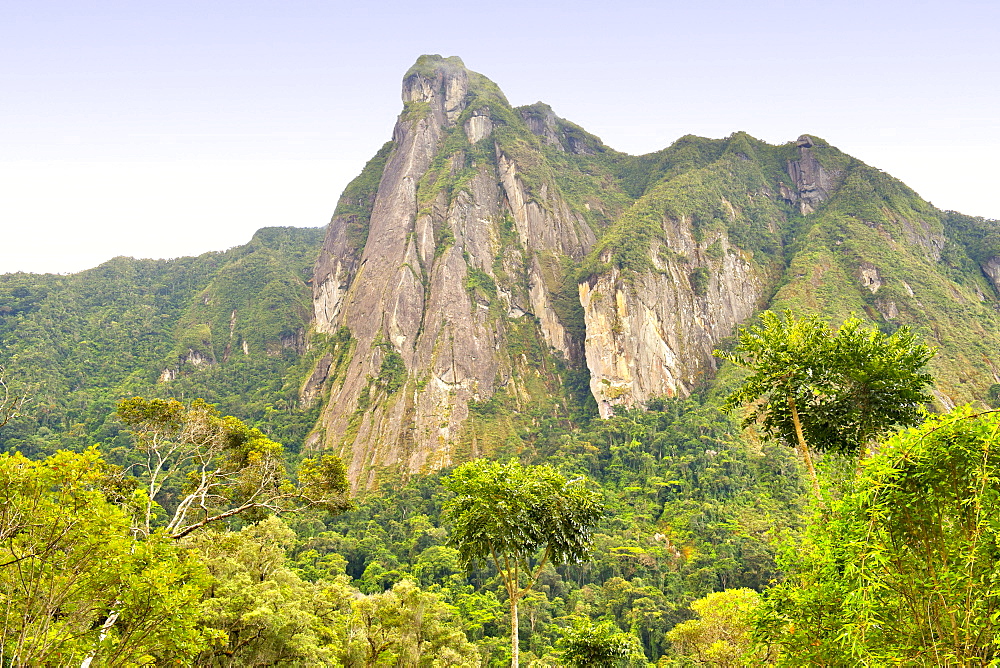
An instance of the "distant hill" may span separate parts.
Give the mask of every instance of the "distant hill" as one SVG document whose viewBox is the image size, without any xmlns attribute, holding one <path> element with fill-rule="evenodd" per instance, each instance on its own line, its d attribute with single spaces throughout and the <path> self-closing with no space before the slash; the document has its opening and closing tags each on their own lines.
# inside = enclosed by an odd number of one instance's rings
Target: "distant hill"
<svg viewBox="0 0 1000 668">
<path fill-rule="evenodd" d="M 311 316 L 310 290 L 307 284 L 322 238 L 322 229 L 264 228 L 247 244 L 222 252 L 171 260 L 141 260 L 119 257 L 90 270 L 71 275 L 8 274 L 0 276 L 0 360 L 9 381 L 32 398 L 24 416 L 0 431 L 1 447 L 35 456 L 61 448 L 80 449 L 98 440 L 112 447 L 118 442 L 118 426 L 110 419 L 117 399 L 132 395 L 199 397 L 220 405 L 220 409 L 258 423 L 295 450 L 315 420 L 315 414 L 300 408 L 296 378 L 309 363 L 305 344 Z"/>
</svg>

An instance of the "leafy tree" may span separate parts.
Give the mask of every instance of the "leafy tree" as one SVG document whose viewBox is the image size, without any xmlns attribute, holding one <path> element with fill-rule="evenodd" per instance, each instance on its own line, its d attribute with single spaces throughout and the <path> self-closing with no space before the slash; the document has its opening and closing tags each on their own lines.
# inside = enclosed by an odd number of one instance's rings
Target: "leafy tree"
<svg viewBox="0 0 1000 668">
<path fill-rule="evenodd" d="M 42 461 L 31 461 L 19 454 L 0 455 L 0 665 L 68 665 L 88 658 L 106 666 L 148 664 L 188 658 L 202 648 L 206 637 L 197 628 L 197 603 L 205 586 L 204 569 L 163 532 L 154 532 L 141 542 L 132 539 L 129 518 L 104 495 L 109 471 L 94 447 L 81 454 L 62 451 Z M 114 621 L 107 624 L 112 609 Z"/>
<path fill-rule="evenodd" d="M 533 587 L 544 567 L 549 562 L 579 561 L 587 555 L 593 527 L 603 512 L 598 494 L 587 489 L 582 478 L 569 481 L 549 465 L 524 467 L 517 461 L 499 462 L 479 459 L 458 467 L 442 484 L 455 495 L 445 503 L 445 514 L 453 526 L 449 544 L 458 549 L 460 561 L 467 567 L 479 562 L 492 562 L 505 584 L 511 615 L 511 638 L 512 666 L 517 667 L 519 662 L 518 603 Z"/>
<path fill-rule="evenodd" d="M 346 640 L 351 601 L 357 592 L 351 588 L 343 575 L 314 583 L 305 581 L 287 565 L 286 550 L 295 542 L 295 534 L 275 516 L 237 531 L 207 531 L 194 534 L 183 540 L 184 545 L 195 550 L 207 567 L 210 576 L 208 592 L 200 606 L 200 622 L 217 636 L 215 641 L 198 655 L 195 666 L 238 666 L 298 663 L 309 665 L 331 665 Z"/>
<path fill-rule="evenodd" d="M 612 667 L 627 665 L 638 659 L 641 666 L 645 663 L 639 640 L 634 635 L 620 631 L 611 621 L 603 621 L 596 624 L 588 619 L 576 619 L 571 626 L 565 629 L 558 645 L 560 649 L 560 658 L 563 664 L 573 668 Z"/>
<path fill-rule="evenodd" d="M 990 665 L 999 657 L 997 623 L 1000 612 L 1000 528 L 1000 414 L 974 414 L 965 407 L 943 416 L 930 417 L 923 425 L 897 434 L 884 443 L 880 452 L 864 461 L 853 492 L 815 514 L 801 540 L 789 546 L 786 564 L 789 579 L 767 592 L 759 626 L 762 637 L 781 646 L 787 665 L 823 662 L 828 665 Z"/>
<path fill-rule="evenodd" d="M 797 317 L 787 310 L 780 316 L 769 311 L 761 313 L 761 325 L 741 330 L 736 348 L 731 352 L 715 351 L 715 355 L 751 371 L 740 387 L 727 398 L 726 405 L 729 409 L 748 404 L 752 406 L 745 423 L 761 420 L 765 429 L 797 447 L 815 483 L 815 472 L 809 452 L 809 447 L 862 457 L 873 441 L 896 426 L 915 424 L 920 418 L 922 405 L 931 399 L 927 389 L 933 378 L 923 370 L 933 353 L 904 326 L 888 336 L 856 319 L 848 319 L 835 333 L 818 316 Z"/>
<path fill-rule="evenodd" d="M 478 664 L 478 655 L 475 646 L 468 641 L 455 615 L 455 610 L 443 602 L 436 593 L 423 590 L 411 580 L 402 580 L 385 592 L 356 598 L 351 604 L 352 612 L 347 644 L 340 657 L 345 665 L 371 667 L 382 665 L 425 667 L 466 666 Z"/>
<path fill-rule="evenodd" d="M 236 417 L 223 416 L 212 406 L 199 399 L 186 406 L 179 401 L 136 397 L 118 402 L 118 416 L 131 430 L 142 459 L 131 467 L 138 474 L 145 487 L 136 491 L 132 501 L 138 511 L 137 528 L 147 535 L 152 531 L 161 511 L 169 510 L 164 529 L 172 538 L 180 538 L 206 525 L 238 515 L 259 519 L 265 511 L 276 512 L 311 505 L 337 511 L 347 507 L 345 496 L 347 485 L 343 466 L 338 459 L 330 455 L 304 460 L 301 466 L 301 485 L 297 488 L 288 480 L 283 460 L 282 446 L 266 437 L 260 430 L 248 427 Z"/>
<path fill-rule="evenodd" d="M 752 613 L 760 605 L 760 595 L 751 589 L 744 588 L 713 593 L 692 602 L 689 606 L 699 617 L 674 626 L 666 635 L 676 650 L 683 656 L 692 658 L 701 664 L 731 668 L 746 666 L 755 666 L 772 658 L 766 652 L 754 647 L 751 637 L 752 623 Z"/>
</svg>

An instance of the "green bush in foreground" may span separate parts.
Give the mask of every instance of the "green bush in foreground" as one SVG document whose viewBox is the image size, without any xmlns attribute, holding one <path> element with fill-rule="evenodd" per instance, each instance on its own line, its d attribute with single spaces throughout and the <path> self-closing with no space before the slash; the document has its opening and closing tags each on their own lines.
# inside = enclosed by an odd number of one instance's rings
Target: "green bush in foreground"
<svg viewBox="0 0 1000 668">
<path fill-rule="evenodd" d="M 853 491 L 817 511 L 787 559 L 788 579 L 766 593 L 758 630 L 762 639 L 779 644 L 786 665 L 937 665 L 986 666 L 997 658 L 997 623 L 1000 613 L 1000 413 L 974 414 L 966 407 L 946 415 L 931 417 L 921 426 L 897 433 L 884 444 L 880 453 L 864 461 Z"/>
</svg>

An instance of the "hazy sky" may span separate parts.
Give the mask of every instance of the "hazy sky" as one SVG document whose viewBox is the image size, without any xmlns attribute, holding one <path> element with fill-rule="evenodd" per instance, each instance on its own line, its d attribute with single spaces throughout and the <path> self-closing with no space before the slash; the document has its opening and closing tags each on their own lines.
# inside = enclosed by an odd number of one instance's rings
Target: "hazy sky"
<svg viewBox="0 0 1000 668">
<path fill-rule="evenodd" d="M 342 188 L 389 137 L 400 106 L 400 80 L 420 53 L 455 55 L 499 84 L 515 106 L 542 100 L 613 147 L 635 154 L 659 150 L 686 133 L 722 138 L 739 129 L 776 144 L 808 132 L 899 178 L 939 207 L 1000 219 L 997 158 L 1000 153 L 1000 2 L 990 1 L 749 2 L 745 0 L 425 2 L 183 1 L 0 0 L 0 271 L 73 272 L 117 256 L 170 257 L 223 249 L 246 242 L 255 230 L 267 225 L 322 226 L 328 221 Z"/>
</svg>

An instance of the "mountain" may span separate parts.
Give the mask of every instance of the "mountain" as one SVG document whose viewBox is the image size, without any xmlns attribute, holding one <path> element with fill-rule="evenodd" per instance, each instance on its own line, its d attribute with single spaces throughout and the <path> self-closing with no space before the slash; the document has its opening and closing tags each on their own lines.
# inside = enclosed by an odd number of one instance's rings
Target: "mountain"
<svg viewBox="0 0 1000 668">
<path fill-rule="evenodd" d="M 1000 374 L 1000 222 L 936 209 L 899 181 L 809 134 L 775 147 L 739 131 L 722 140 L 685 136 L 661 151 L 636 157 L 616 151 L 541 103 L 513 108 L 496 85 L 455 58 L 423 55 L 402 79 L 403 108 L 391 137 L 344 191 L 327 230 L 264 228 L 247 245 L 194 258 L 159 261 L 120 258 L 72 276 L 13 274 L 0 276 L 0 365 L 35 400 L 28 416 L 0 431 L 0 447 L 38 454 L 99 441 L 112 448 L 127 442 L 110 416 L 115 400 L 132 394 L 205 398 L 283 441 L 290 450 L 328 448 L 342 454 L 356 488 L 370 488 L 399 474 L 436 470 L 472 457 L 521 453 L 535 448 L 542 433 L 568 433 L 599 417 L 669 397 L 708 396 L 735 379 L 711 354 L 764 308 L 821 314 L 835 324 L 851 314 L 866 317 L 886 331 L 909 324 L 939 351 L 932 363 L 937 408 L 987 399 Z"/>
<path fill-rule="evenodd" d="M 541 103 L 513 109 L 495 84 L 452 57 L 422 56 L 403 78 L 403 108 L 391 138 L 346 190 L 329 225 L 313 278 L 315 326 L 327 347 L 305 387 L 305 399 L 324 404 L 309 446 L 339 449 L 357 485 L 372 485 L 382 470 L 434 470 L 467 458 L 521 446 L 520 430 L 546 416 L 568 424 L 594 407 L 606 418 L 619 406 L 640 406 L 657 397 L 686 396 L 715 379 L 718 365 L 710 352 L 762 308 L 784 308 L 819 313 L 836 322 L 851 314 L 863 315 L 887 330 L 911 324 L 940 350 L 932 369 L 940 380 L 934 395 L 942 408 L 983 398 L 999 377 L 1000 225 L 990 221 L 937 210 L 902 183 L 808 134 L 776 147 L 739 132 L 719 141 L 689 136 L 656 153 L 635 157 L 615 151 Z M 589 396 L 580 392 L 581 379 L 589 379 Z"/>
<path fill-rule="evenodd" d="M 224 252 L 171 260 L 138 260 L 121 256 L 90 270 L 71 275 L 8 274 L 0 276 L 0 360 L 8 382 L 31 398 L 24 416 L 0 430 L 0 447 L 37 457 L 59 448 L 80 449 L 100 440 L 108 449 L 130 443 L 111 416 L 116 400 L 133 395 L 207 399 L 224 411 L 253 421 L 296 451 L 317 417 L 300 407 L 298 378 L 312 363 L 306 343 L 312 314 L 310 289 L 307 284 L 322 237 L 322 229 L 266 228 L 257 232 L 249 243 Z"/>
</svg>

